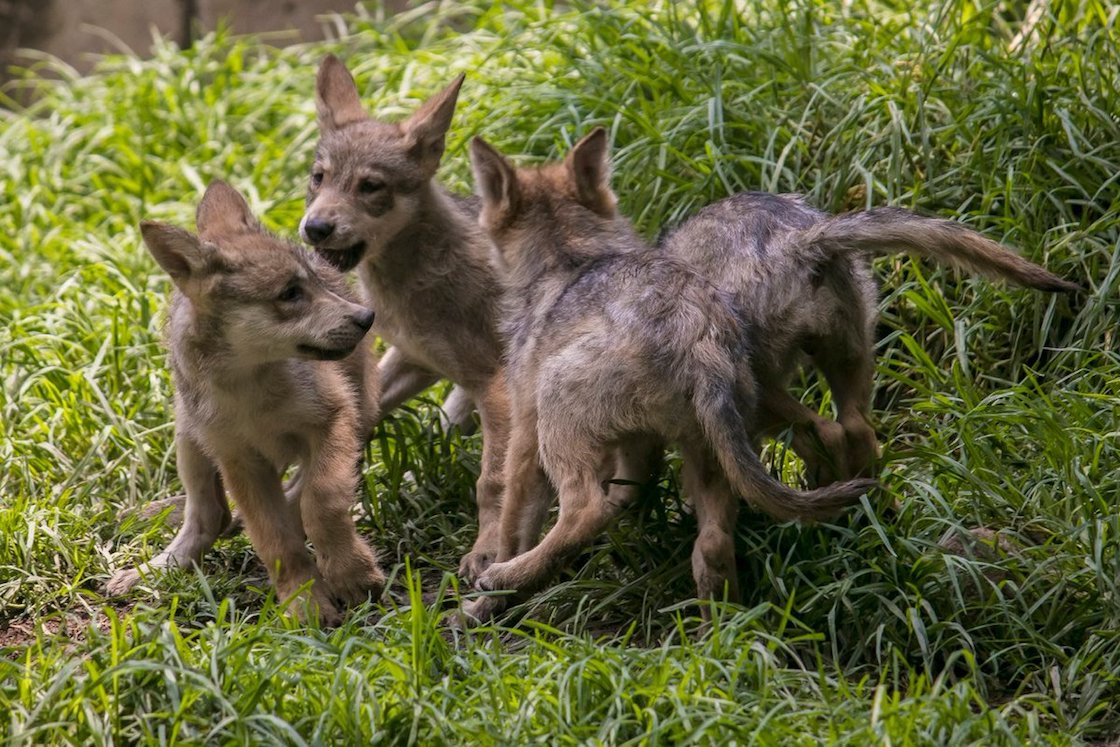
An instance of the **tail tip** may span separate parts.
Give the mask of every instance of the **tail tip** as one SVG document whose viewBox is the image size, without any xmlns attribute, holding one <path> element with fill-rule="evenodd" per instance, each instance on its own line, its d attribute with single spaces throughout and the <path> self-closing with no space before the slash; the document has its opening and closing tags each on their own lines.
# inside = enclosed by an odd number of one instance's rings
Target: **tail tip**
<svg viewBox="0 0 1120 747">
<path fill-rule="evenodd" d="M 877 479 L 869 478 L 859 478 L 831 484 L 810 492 L 816 494 L 811 503 L 814 507 L 797 517 L 798 521 L 812 523 L 818 520 L 834 518 L 857 502 L 863 495 L 867 494 L 880 487 L 880 483 Z"/>
<path fill-rule="evenodd" d="M 1055 276 L 1050 285 L 1042 290 L 1053 292 L 1059 292 L 1077 295 L 1083 294 L 1087 292 L 1086 288 L 1081 285 Z"/>
</svg>

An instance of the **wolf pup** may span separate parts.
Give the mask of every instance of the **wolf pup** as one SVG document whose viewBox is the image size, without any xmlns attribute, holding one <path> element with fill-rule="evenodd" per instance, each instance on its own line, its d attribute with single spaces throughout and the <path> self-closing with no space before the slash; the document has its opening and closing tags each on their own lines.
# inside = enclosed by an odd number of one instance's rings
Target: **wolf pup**
<svg viewBox="0 0 1120 747">
<path fill-rule="evenodd" d="M 370 547 L 358 536 L 350 514 L 358 486 L 358 466 L 367 434 L 377 414 L 377 373 L 369 346 L 361 344 L 373 322 L 373 312 L 350 299 L 342 275 L 305 250 L 267 234 L 259 225 L 241 194 L 219 180 L 209 185 L 197 211 L 198 236 L 168 224 L 141 222 L 142 237 L 155 260 L 170 274 L 175 286 L 167 332 L 175 395 L 177 465 L 186 492 L 185 521 L 170 546 L 142 567 L 118 572 L 106 587 L 111 595 L 128 591 L 145 572 L 197 562 L 231 520 L 224 489 L 232 493 L 254 547 L 283 601 L 310 584 L 308 603 L 325 625 L 337 624 L 341 618 L 335 600 L 350 603 L 381 594 L 386 580 Z M 281 478 L 293 463 L 299 467 L 285 497 Z M 305 548 L 305 534 L 315 546 L 317 567 Z"/>
<path fill-rule="evenodd" d="M 718 287 L 734 296 L 745 325 L 753 330 L 752 366 L 758 389 L 758 424 L 770 433 L 792 425 L 792 447 L 806 463 L 807 478 L 815 485 L 871 473 L 879 447 L 869 417 L 874 362 L 873 351 L 877 288 L 870 265 L 870 255 L 907 251 L 996 278 L 1047 291 L 1075 291 L 1079 288 L 958 223 L 888 207 L 832 216 L 808 206 L 800 196 L 743 192 L 710 205 L 661 238 L 659 245 L 665 255 L 687 262 Z M 813 362 L 830 385 L 839 420 L 826 419 L 790 395 L 787 383 L 805 356 Z"/>
<path fill-rule="evenodd" d="M 771 478 L 751 447 L 757 391 L 750 366 L 750 340 L 744 335 L 729 298 L 684 263 L 647 248 L 616 209 L 616 198 L 610 189 L 606 131 L 599 128 L 575 145 L 564 161 L 533 169 L 516 169 L 479 138 L 472 142 L 471 155 L 477 188 L 483 201 L 480 219 L 497 246 L 495 261 L 506 285 L 504 328 L 512 406 L 512 433 L 502 526 L 506 544 L 523 552 L 492 565 L 478 578 L 477 587 L 533 592 L 600 532 L 621 507 L 607 492 L 615 448 L 637 437 L 655 436 L 678 445 L 685 459 L 681 479 L 695 509 L 699 530 L 691 561 L 700 598 L 738 597 L 732 534 L 740 496 L 779 519 L 811 520 L 830 516 L 852 503 L 876 483 L 858 479 L 810 492 L 797 492 Z M 524 520 L 526 486 L 543 481 L 542 469 L 559 493 L 559 520 L 532 550 L 538 527 Z M 477 619 L 494 613 L 497 596 L 471 602 L 464 610 Z"/>
<path fill-rule="evenodd" d="M 434 180 L 462 80 L 462 75 L 401 123 L 383 123 L 366 115 L 354 79 L 339 59 L 328 55 L 321 64 L 317 79 L 317 110 L 321 134 L 312 168 L 300 234 L 319 254 L 344 272 L 356 268 L 362 288 L 378 313 L 374 331 L 392 345 L 381 360 L 382 412 L 386 412 L 443 377 L 455 382 L 477 403 L 482 429 L 482 457 L 476 492 L 480 531 L 472 550 L 461 561 L 460 574 L 471 580 L 496 557 L 509 407 L 502 367 L 502 347 L 498 331 L 500 288 L 490 265 L 491 242 L 477 224 L 477 212 L 470 201 L 452 196 Z"/>
</svg>

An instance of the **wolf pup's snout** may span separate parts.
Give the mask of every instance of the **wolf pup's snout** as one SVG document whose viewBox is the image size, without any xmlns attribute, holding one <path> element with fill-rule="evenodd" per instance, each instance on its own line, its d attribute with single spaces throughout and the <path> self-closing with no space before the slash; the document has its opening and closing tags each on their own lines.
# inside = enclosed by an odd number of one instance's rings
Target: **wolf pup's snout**
<svg viewBox="0 0 1120 747">
<path fill-rule="evenodd" d="M 315 218 L 310 218 L 304 221 L 303 228 L 304 237 L 309 243 L 318 244 L 324 241 L 331 236 L 335 228 L 334 224 L 326 220 Z"/>
<path fill-rule="evenodd" d="M 364 309 L 355 313 L 351 318 L 354 324 L 361 328 L 363 332 L 367 332 L 372 326 L 374 321 L 375 315 L 374 311 L 370 309 Z"/>
</svg>

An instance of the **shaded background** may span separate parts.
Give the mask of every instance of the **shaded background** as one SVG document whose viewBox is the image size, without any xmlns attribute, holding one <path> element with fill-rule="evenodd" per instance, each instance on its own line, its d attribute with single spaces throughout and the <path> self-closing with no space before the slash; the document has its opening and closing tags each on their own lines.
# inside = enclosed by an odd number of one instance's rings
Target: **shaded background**
<svg viewBox="0 0 1120 747">
<path fill-rule="evenodd" d="M 355 0 L 0 0 L 0 63 L 3 77 L 9 77 L 9 65 L 27 65 L 35 58 L 22 50 L 38 50 L 57 57 L 83 73 L 91 70 L 98 54 L 122 51 L 126 48 L 142 55 L 150 48 L 154 30 L 186 47 L 192 39 L 226 21 L 236 34 L 270 33 L 269 41 L 279 45 L 323 39 L 329 34 L 332 13 L 353 12 L 358 4 Z M 407 0 L 388 0 L 382 4 L 389 10 L 400 10 Z"/>
</svg>

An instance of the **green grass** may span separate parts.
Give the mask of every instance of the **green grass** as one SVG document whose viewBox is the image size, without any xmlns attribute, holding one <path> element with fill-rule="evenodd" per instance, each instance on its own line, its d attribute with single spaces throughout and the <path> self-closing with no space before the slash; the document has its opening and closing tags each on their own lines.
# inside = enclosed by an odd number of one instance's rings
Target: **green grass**
<svg viewBox="0 0 1120 747">
<path fill-rule="evenodd" d="M 396 17 L 353 16 L 341 41 L 278 51 L 219 32 L 184 50 L 161 44 L 150 59 L 108 58 L 92 76 L 39 83 L 34 106 L 0 114 L 0 723 L 8 743 L 722 743 L 1107 743 L 1120 732 L 1120 304 L 1120 63 L 1113 12 L 1100 2 L 1057 2 L 1023 45 L 1011 47 L 1025 4 L 954 0 L 916 9 L 906 2 L 765 0 L 743 5 L 634 2 L 561 6 L 519 0 L 497 9 L 476 2 L 427 5 Z M 694 529 L 670 467 L 655 499 L 632 510 L 552 587 L 494 627 L 456 634 L 445 624 L 456 589 L 450 573 L 474 537 L 472 487 L 479 461 L 479 440 L 441 432 L 432 412 L 443 386 L 386 421 L 369 450 L 360 527 L 396 571 L 390 595 L 330 633 L 296 626 L 279 611 L 245 537 L 220 541 L 202 572 L 176 571 L 120 601 L 99 593 L 112 570 L 148 557 L 170 538 L 168 527 L 129 512 L 179 490 L 171 447 L 170 384 L 159 334 L 170 285 L 141 246 L 136 223 L 146 217 L 189 225 L 204 183 L 217 176 L 234 182 L 273 229 L 294 235 L 314 139 L 313 71 L 326 50 L 340 53 L 354 69 L 367 104 L 387 117 L 403 115 L 461 71 L 468 72 L 441 177 L 458 190 L 470 189 L 465 143 L 476 133 L 530 161 L 555 156 L 596 124 L 611 131 L 621 206 L 647 237 L 706 203 L 742 188 L 803 192 L 827 210 L 893 204 L 961 219 L 1088 289 L 1078 300 L 1007 288 L 900 257 L 877 264 L 884 287 L 875 409 L 886 456 L 883 497 L 828 525 L 800 529 L 748 513 L 736 528 L 745 605 L 718 609 L 710 631 L 700 628 L 687 559 Z M 798 481 L 798 463 L 777 442 L 766 449 L 770 465 L 787 481 Z M 828 408 L 827 392 L 811 377 L 800 383 L 806 399 Z M 987 528 L 1002 542 L 968 542 L 972 531 Z"/>
</svg>

